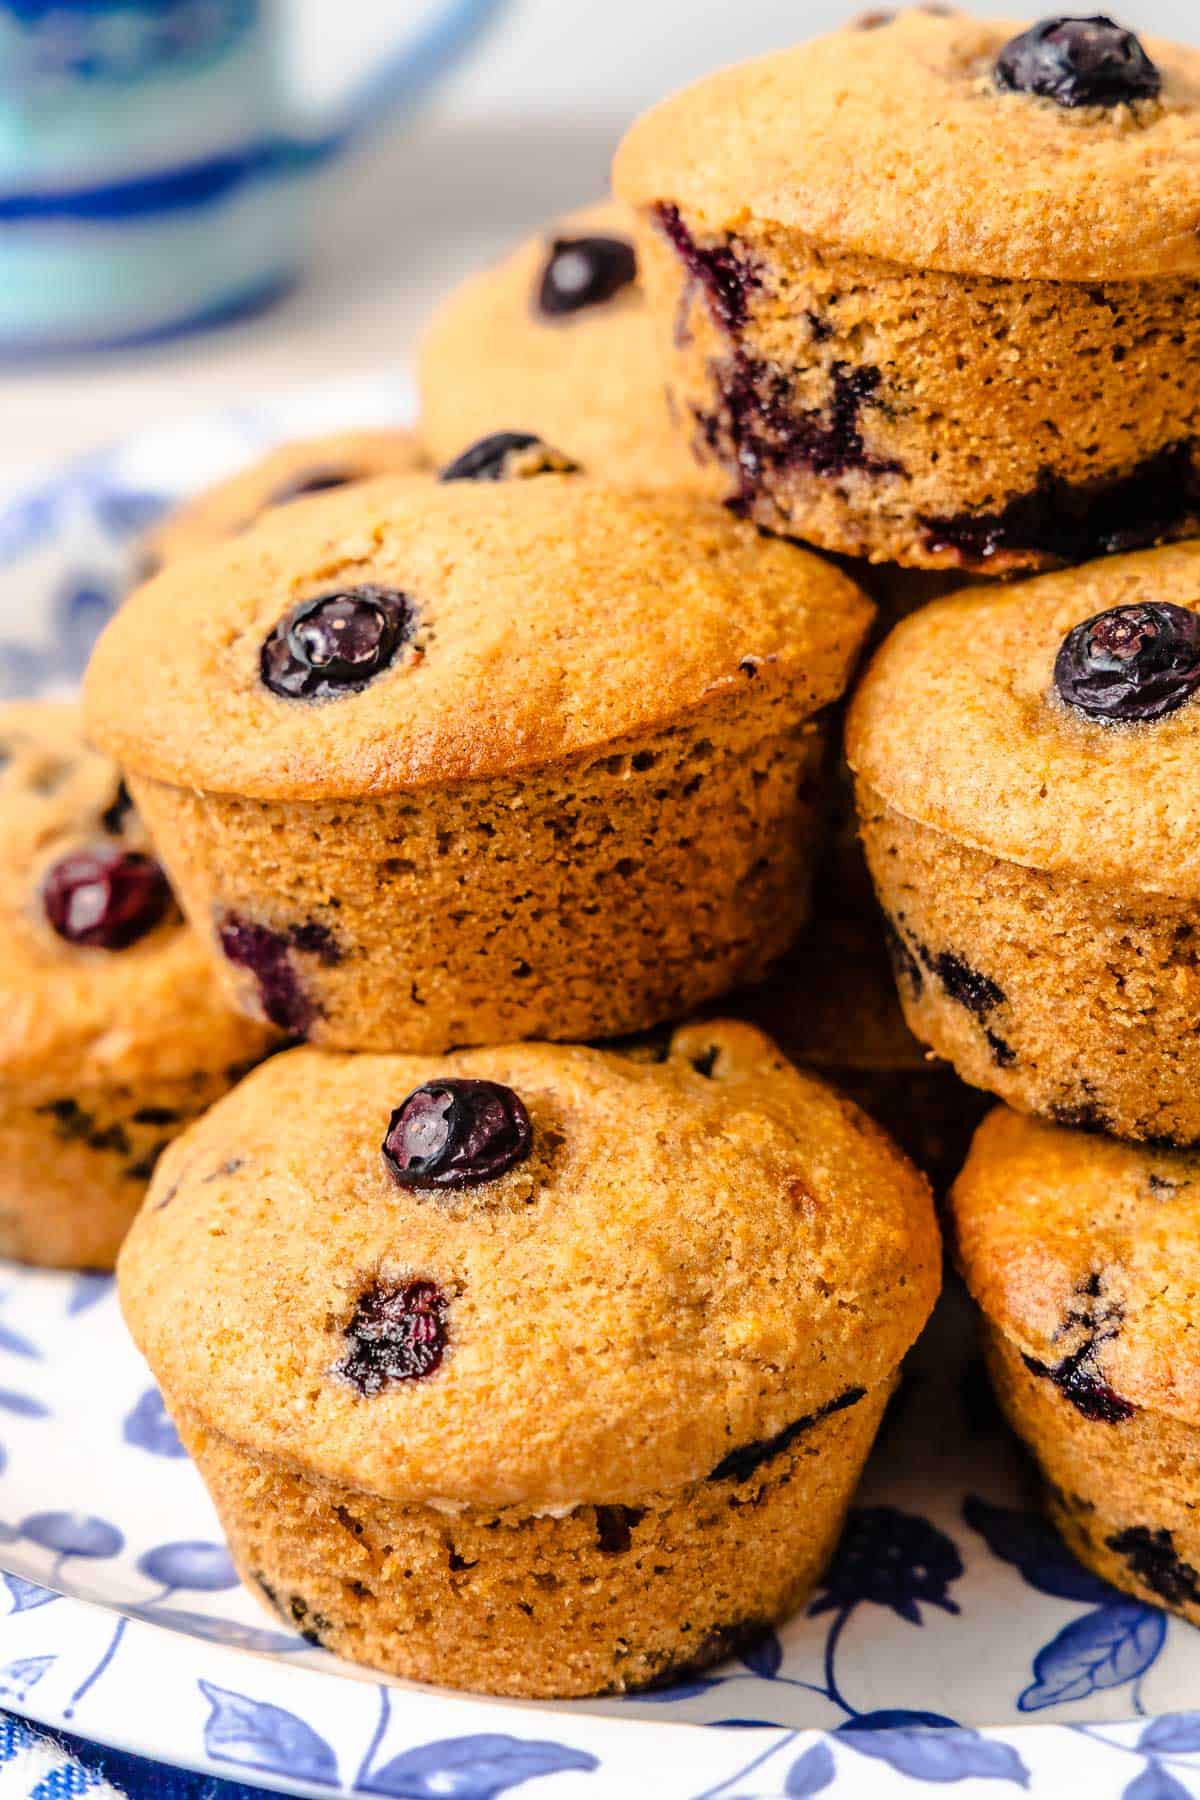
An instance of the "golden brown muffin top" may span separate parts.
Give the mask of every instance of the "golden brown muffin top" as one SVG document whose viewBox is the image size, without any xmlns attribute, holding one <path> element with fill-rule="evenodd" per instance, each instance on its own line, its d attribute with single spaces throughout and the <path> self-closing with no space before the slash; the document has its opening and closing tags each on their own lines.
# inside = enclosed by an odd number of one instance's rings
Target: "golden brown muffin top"
<svg viewBox="0 0 1200 1800">
<path fill-rule="evenodd" d="M 379 482 L 297 503 L 228 544 L 169 568 L 134 594 L 104 631 L 84 684 L 89 728 L 102 745 L 137 773 L 200 788 L 257 797 L 320 798 L 389 792 L 538 768 L 674 722 L 753 682 L 776 690 L 798 718 L 814 712 L 842 692 L 874 610 L 851 581 L 811 554 L 761 536 L 718 506 L 677 494 L 633 495 L 572 474 L 509 481 Z M 391 595 L 411 627 L 387 666 L 360 689 L 317 700 L 282 697 L 263 684 L 263 643 L 304 603 L 365 588 Z"/>
<path fill-rule="evenodd" d="M 174 560 L 243 532 L 268 510 L 322 492 L 383 475 L 418 472 L 425 464 L 424 451 L 413 433 L 402 429 L 348 430 L 281 444 L 254 462 L 184 503 L 142 539 L 141 562 L 146 577 Z"/>
<path fill-rule="evenodd" d="M 677 1031 L 662 1062 L 593 1049 L 524 1043 L 433 1058 L 293 1052 L 264 1065 L 167 1151 L 120 1262 L 121 1298 L 130 1327 L 172 1401 L 246 1449 L 398 1501 L 554 1506 L 627 1499 L 708 1476 L 726 1459 L 889 1379 L 930 1312 L 940 1280 L 939 1240 L 927 1185 L 884 1135 L 848 1102 L 790 1067 L 765 1037 L 743 1024 L 704 1024 Z M 528 1155 L 491 1180 L 455 1189 L 413 1190 L 396 1184 L 380 1152 L 391 1114 L 420 1084 L 454 1077 L 500 1082 L 520 1096 L 532 1127 Z M 390 1296 L 394 1312 L 424 1306 L 408 1377 L 371 1384 L 369 1334 Z"/>
<path fill-rule="evenodd" d="M 558 247 L 583 238 L 602 236 L 632 248 L 632 222 L 626 208 L 608 202 L 570 214 L 524 242 L 502 262 L 464 281 L 437 310 L 422 343 L 419 364 L 423 434 L 436 461 L 446 463 L 483 434 L 505 428 L 533 432 L 567 453 L 591 475 L 630 488 L 688 487 L 697 478 L 697 464 L 672 430 L 651 322 L 636 278 L 601 299 L 572 310 L 549 314 L 539 306 L 538 293 Z"/>
<path fill-rule="evenodd" d="M 993 73 L 998 52 L 1024 25 L 917 7 L 899 11 L 873 29 L 854 27 L 718 72 L 657 105 L 634 125 L 617 154 L 613 186 L 633 206 L 675 203 L 698 228 L 714 233 L 777 226 L 843 252 L 865 254 L 919 269 L 1020 279 L 1117 281 L 1189 274 L 1200 270 L 1200 52 L 1151 37 L 1143 43 L 1163 78 L 1159 97 L 1113 106 L 1062 107 L 1055 99 L 998 89 Z"/>
<path fill-rule="evenodd" d="M 1091 1396 L 1097 1417 L 1142 1405 L 1196 1425 L 1200 1415 L 1200 1154 L 1126 1144 L 1041 1122 L 999 1107 L 981 1124 L 950 1199 L 958 1256 L 967 1285 L 986 1316 L 1043 1370 L 1074 1384 L 1085 1406 Z"/>
<path fill-rule="evenodd" d="M 846 753 L 855 772 L 901 814 L 1010 862 L 1146 892 L 1200 897 L 1200 787 L 1195 773 L 1200 744 L 1200 700 L 1191 697 L 1165 716 L 1144 723 L 1101 722 L 1063 702 L 1053 676 L 1060 647 L 1071 630 L 1112 609 L 1164 604 L 1200 614 L 1200 543 L 1192 542 L 1114 558 L 994 590 L 979 590 L 929 605 L 897 626 L 871 661 L 849 712 Z"/>
<path fill-rule="evenodd" d="M 149 856 L 148 842 L 110 761 L 84 744 L 77 709 L 69 704 L 29 701 L 0 706 L 0 1069 L 0 1081 L 8 1097 L 27 1105 L 113 1083 L 177 1080 L 256 1060 L 276 1038 L 269 1028 L 235 1016 L 220 1000 L 206 955 L 168 898 L 152 928 L 119 949 L 68 941 L 52 927 L 46 909 L 47 882 L 64 857 L 98 850 L 103 856 Z"/>
</svg>

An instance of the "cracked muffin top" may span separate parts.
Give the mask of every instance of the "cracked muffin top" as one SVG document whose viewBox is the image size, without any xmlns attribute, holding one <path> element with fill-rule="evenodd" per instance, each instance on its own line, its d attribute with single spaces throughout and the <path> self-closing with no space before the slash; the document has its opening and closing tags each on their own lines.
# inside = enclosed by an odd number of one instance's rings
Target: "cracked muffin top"
<svg viewBox="0 0 1200 1800">
<path fill-rule="evenodd" d="M 951 1195 L 951 1215 L 959 1262 L 971 1293 L 984 1312 L 1041 1373 L 1050 1375 L 1085 1416 L 1117 1423 L 1139 1405 L 1194 1423 L 1200 1422 L 1200 1358 L 1196 1352 L 1200 1294 L 1200 1154 L 1128 1144 L 1041 1122 L 999 1107 L 982 1123 Z"/>
<path fill-rule="evenodd" d="M 696 477 L 696 464 L 671 427 L 652 327 L 637 277 L 630 217 L 623 206 L 607 203 L 572 213 L 520 245 L 502 262 L 469 278 L 440 306 L 422 342 L 419 367 L 423 430 L 435 459 L 447 462 L 483 433 L 505 428 L 533 431 L 571 456 L 593 475 L 630 488 L 687 487 Z"/>
<path fill-rule="evenodd" d="M 1190 542 L 1098 562 L 1003 588 L 936 602 L 901 623 L 878 650 L 855 696 L 847 724 L 847 756 L 857 776 L 901 814 L 1010 862 L 1146 892 L 1200 897 L 1200 787 L 1194 777 L 1200 738 L 1200 544 Z"/>
<path fill-rule="evenodd" d="M 67 704 L 37 701 L 0 706 L 0 1044 L 0 1078 L 11 1096 L 29 1104 L 103 1083 L 167 1082 L 257 1059 L 276 1038 L 269 1028 L 235 1016 L 220 1000 L 200 943 L 183 923 L 113 764 L 84 743 L 77 708 Z"/>
<path fill-rule="evenodd" d="M 425 465 L 424 453 L 414 434 L 403 430 L 358 430 L 287 442 L 178 507 L 142 539 L 139 552 L 144 578 L 172 561 L 243 532 L 269 509 L 381 475 L 415 473 Z"/>
<path fill-rule="evenodd" d="M 1196 274 L 1200 266 L 1200 52 L 1151 37 L 1140 43 L 1105 20 L 1048 20 L 1032 31 L 1015 21 L 981 20 L 947 8 L 865 13 L 861 24 L 717 73 L 658 104 L 633 127 L 618 151 L 613 183 L 621 198 L 635 207 L 673 202 L 698 229 L 715 233 L 779 227 L 827 245 L 921 269 L 1018 279 L 1113 281 Z"/>
<path fill-rule="evenodd" d="M 927 1184 L 852 1103 L 792 1069 L 767 1038 L 746 1025 L 713 1023 L 679 1029 L 654 1060 L 586 1048 L 526 1044 L 430 1058 L 292 1052 L 266 1063 L 167 1151 L 120 1262 L 121 1298 L 131 1330 L 175 1403 L 242 1446 L 398 1501 L 563 1506 L 636 1497 L 744 1466 L 890 1377 L 930 1312 L 940 1281 L 940 1245 Z"/>
<path fill-rule="evenodd" d="M 84 686 L 89 728 L 99 743 L 140 776 L 253 797 L 323 798 L 382 793 L 529 770 L 674 723 L 729 694 L 754 690 L 800 717 L 816 712 L 843 690 L 875 609 L 847 578 L 809 552 L 762 536 L 719 506 L 678 494 L 634 495 L 571 473 L 521 479 L 377 482 L 298 503 L 234 540 L 165 570 L 130 597 L 99 640 Z"/>
</svg>

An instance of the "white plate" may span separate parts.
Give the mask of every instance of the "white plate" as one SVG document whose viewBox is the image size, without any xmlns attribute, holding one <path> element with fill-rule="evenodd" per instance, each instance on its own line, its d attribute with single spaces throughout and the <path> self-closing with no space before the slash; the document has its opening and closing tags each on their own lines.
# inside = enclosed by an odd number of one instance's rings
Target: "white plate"
<svg viewBox="0 0 1200 1800">
<path fill-rule="evenodd" d="M 376 1680 L 285 1631 L 236 1585 L 211 1506 L 122 1327 L 111 1281 L 0 1268 L 0 1606 L 0 1704 L 127 1750 L 290 1792 L 490 1800 L 526 1782 L 538 1800 L 655 1794 L 658 1800 L 852 1794 L 911 1796 L 917 1783 L 949 1786 L 962 1796 L 1009 1791 L 1165 1800 L 1200 1794 L 1199 1632 L 1112 1591 L 1074 1564 L 1039 1517 L 1029 1471 L 1000 1425 L 972 1350 L 962 1303 L 952 1294 L 935 1333 L 920 1349 L 870 1468 L 843 1550 L 810 1612 L 704 1679 L 660 1695 L 547 1705 L 494 1701 Z M 70 684 L 127 577 L 133 537 L 166 503 L 284 434 L 408 417 L 409 386 L 402 378 L 321 391 L 152 434 L 76 464 L 0 504 L 0 695 Z"/>
</svg>

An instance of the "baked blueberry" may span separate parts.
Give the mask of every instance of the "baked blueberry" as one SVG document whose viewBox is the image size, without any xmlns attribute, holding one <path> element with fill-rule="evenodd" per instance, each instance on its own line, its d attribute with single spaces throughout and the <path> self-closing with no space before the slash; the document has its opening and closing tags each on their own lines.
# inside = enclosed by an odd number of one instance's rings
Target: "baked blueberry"
<svg viewBox="0 0 1200 1800">
<path fill-rule="evenodd" d="M 505 431 L 490 434 L 472 444 L 441 471 L 438 479 L 444 483 L 460 481 L 498 481 L 527 478 L 546 473 L 578 473 L 578 465 L 533 434 Z"/>
<path fill-rule="evenodd" d="M 271 691 L 285 698 L 325 698 L 360 690 L 391 664 L 397 652 L 413 633 L 414 608 L 407 594 L 370 585 L 321 596 L 301 604 L 280 620 L 262 646 L 259 663 L 262 680 Z"/>
<path fill-rule="evenodd" d="M 533 1131 L 524 1103 L 513 1090 L 501 1084 L 480 1079 L 450 1078 L 419 1086 L 392 1114 L 382 1148 L 388 1170 L 399 1185 L 415 1189 L 460 1187 L 493 1180 L 529 1154 Z"/>
<path fill-rule="evenodd" d="M 1200 615 L 1169 601 L 1115 607 L 1092 617 L 1072 629 L 1059 648 L 1054 667 L 1055 688 L 1064 702 L 1090 719 L 1103 723 L 1136 723 L 1158 719 L 1180 708 L 1200 688 Z"/>
<path fill-rule="evenodd" d="M 447 1299 L 435 1282 L 419 1278 L 394 1286 L 379 1280 L 360 1296 L 345 1334 L 351 1347 L 333 1370 L 365 1397 L 371 1397 L 395 1383 L 422 1378 L 434 1373 L 442 1361 L 447 1339 L 446 1325 Z"/>
<path fill-rule="evenodd" d="M 554 239 L 540 282 L 537 301 L 538 309 L 546 316 L 561 316 L 607 301 L 636 280 L 637 268 L 634 246 L 626 240 L 611 236 L 595 236 Z"/>
<path fill-rule="evenodd" d="M 104 843 L 71 851 L 52 865 L 42 883 L 42 900 L 46 918 L 56 934 L 72 945 L 110 950 L 124 949 L 144 936 L 161 921 L 171 901 L 170 890 L 162 869 L 151 857 Z"/>
<path fill-rule="evenodd" d="M 343 466 L 328 465 L 323 467 L 316 467 L 299 473 L 274 491 L 267 504 L 271 506 L 285 505 L 308 496 L 341 488 L 356 478 L 353 471 Z"/>
<path fill-rule="evenodd" d="M 1161 73 L 1145 52 L 1137 37 L 1103 14 L 1084 17 L 1053 17 L 1041 21 L 1006 44 L 996 59 L 995 78 L 998 88 L 1045 97 L 1064 107 L 1097 106 L 1111 107 L 1157 96 L 1161 88 Z"/>
</svg>

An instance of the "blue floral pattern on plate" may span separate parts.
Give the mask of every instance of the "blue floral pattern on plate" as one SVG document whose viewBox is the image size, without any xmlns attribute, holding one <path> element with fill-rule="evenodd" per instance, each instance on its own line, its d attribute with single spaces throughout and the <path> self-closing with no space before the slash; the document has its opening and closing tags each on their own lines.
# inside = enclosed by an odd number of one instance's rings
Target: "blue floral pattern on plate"
<svg viewBox="0 0 1200 1800">
<path fill-rule="evenodd" d="M 1126 1800 L 1173 1800 L 1200 1793 L 1200 1634 L 1112 1589 L 1073 1561 L 1044 1519 L 965 1347 L 968 1333 L 951 1296 L 940 1335 L 919 1351 L 826 1577 L 804 1613 L 745 1647 L 739 1659 L 667 1691 L 551 1707 L 418 1690 L 349 1669 L 274 1622 L 237 1583 L 215 1516 L 145 1368 L 124 1335 L 110 1278 L 0 1270 L 0 1703 L 161 1760 L 180 1759 L 228 1778 L 300 1793 L 487 1800 L 524 1787 L 544 1800 L 645 1792 L 650 1768 L 657 1800 L 753 1800 L 823 1794 L 902 1798 L 920 1787 Z M 284 435 L 411 416 L 407 384 L 378 379 L 147 436 L 85 460 L 0 502 L 0 695 L 71 686 L 95 635 L 130 583 L 139 533 L 174 499 Z"/>
</svg>

